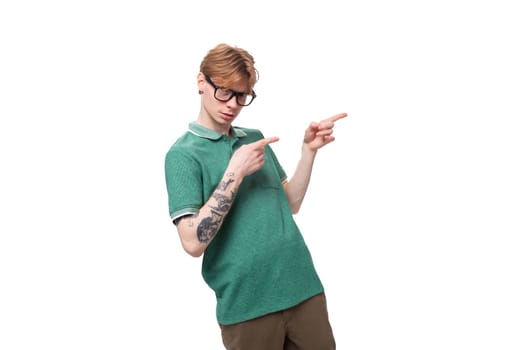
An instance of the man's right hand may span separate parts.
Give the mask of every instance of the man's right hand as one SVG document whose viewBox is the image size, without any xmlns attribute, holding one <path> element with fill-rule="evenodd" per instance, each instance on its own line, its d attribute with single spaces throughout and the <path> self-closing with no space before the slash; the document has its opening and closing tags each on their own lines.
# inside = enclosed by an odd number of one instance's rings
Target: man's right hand
<svg viewBox="0 0 525 350">
<path fill-rule="evenodd" d="M 260 169 L 264 164 L 265 146 L 271 143 L 278 141 L 279 137 L 268 137 L 249 144 L 243 145 L 235 152 L 229 162 L 228 171 L 232 171 L 243 177 L 250 175 Z"/>
</svg>

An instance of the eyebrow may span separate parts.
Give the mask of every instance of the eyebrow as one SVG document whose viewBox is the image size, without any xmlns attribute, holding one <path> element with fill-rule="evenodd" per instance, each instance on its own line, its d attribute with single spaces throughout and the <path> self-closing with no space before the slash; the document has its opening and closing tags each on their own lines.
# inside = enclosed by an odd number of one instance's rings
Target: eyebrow
<svg viewBox="0 0 525 350">
<path fill-rule="evenodd" d="M 219 88 L 231 91 L 236 94 L 239 95 L 239 94 L 243 95 L 247 94 L 251 94 L 251 92 L 242 92 L 228 88 L 219 86 L 217 87 Z"/>
<path fill-rule="evenodd" d="M 253 95 L 254 93 L 253 88 L 251 92 L 241 92 L 228 88 L 221 86 L 212 81 L 210 77 L 207 75 L 205 75 L 205 78 L 209 83 L 217 88 L 218 88 L 231 91 L 235 94 L 240 95 L 248 95 L 252 94 Z"/>
</svg>

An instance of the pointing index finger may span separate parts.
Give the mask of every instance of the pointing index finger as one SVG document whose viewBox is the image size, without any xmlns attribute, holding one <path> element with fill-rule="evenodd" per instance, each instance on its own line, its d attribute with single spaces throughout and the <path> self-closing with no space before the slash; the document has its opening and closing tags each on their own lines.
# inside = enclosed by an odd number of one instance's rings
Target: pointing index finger
<svg viewBox="0 0 525 350">
<path fill-rule="evenodd" d="M 333 122 L 334 122 L 340 119 L 347 117 L 347 113 L 342 113 L 335 115 L 327 119 L 329 120 Z"/>
<path fill-rule="evenodd" d="M 271 143 L 279 141 L 279 138 L 277 137 L 269 137 L 256 141 L 258 145 L 259 146 L 263 147 Z"/>
</svg>

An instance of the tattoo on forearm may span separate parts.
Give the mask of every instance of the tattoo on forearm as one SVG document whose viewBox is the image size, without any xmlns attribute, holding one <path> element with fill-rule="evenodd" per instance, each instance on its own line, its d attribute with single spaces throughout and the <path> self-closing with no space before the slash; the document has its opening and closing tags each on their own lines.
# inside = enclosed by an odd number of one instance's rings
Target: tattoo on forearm
<svg viewBox="0 0 525 350">
<path fill-rule="evenodd" d="M 219 190 L 225 191 L 231 183 L 235 182 L 234 181 L 233 179 L 229 179 L 226 181 L 221 181 L 218 187 Z"/>
<path fill-rule="evenodd" d="M 234 191 L 230 191 L 230 196 L 219 192 L 220 191 L 225 191 L 234 181 L 232 178 L 227 180 L 223 180 L 218 186 L 216 191 L 212 194 L 212 198 L 216 199 L 217 205 L 208 205 L 211 210 L 211 215 L 202 219 L 197 228 L 197 234 L 198 240 L 202 243 L 208 243 L 216 235 L 225 216 L 229 211 L 232 205 L 236 193 Z"/>
<path fill-rule="evenodd" d="M 233 201 L 233 192 L 231 192 L 231 197 L 215 192 L 212 196 L 212 197 L 216 199 L 218 205 L 214 207 L 210 206 L 213 209 L 223 213 L 228 212 L 230 208 Z"/>
<path fill-rule="evenodd" d="M 204 218 L 200 223 L 197 229 L 197 234 L 198 238 L 201 243 L 208 243 L 214 236 L 217 232 L 219 226 L 223 219 L 223 215 L 213 210 L 211 210 L 212 216 Z"/>
</svg>

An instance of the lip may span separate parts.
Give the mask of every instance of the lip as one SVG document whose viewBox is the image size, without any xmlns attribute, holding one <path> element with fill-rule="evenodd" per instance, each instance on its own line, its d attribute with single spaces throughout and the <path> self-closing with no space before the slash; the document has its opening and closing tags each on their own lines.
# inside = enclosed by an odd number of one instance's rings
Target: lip
<svg viewBox="0 0 525 350">
<path fill-rule="evenodd" d="M 231 121 L 236 117 L 233 114 L 221 113 L 222 118 L 227 121 Z"/>
</svg>

